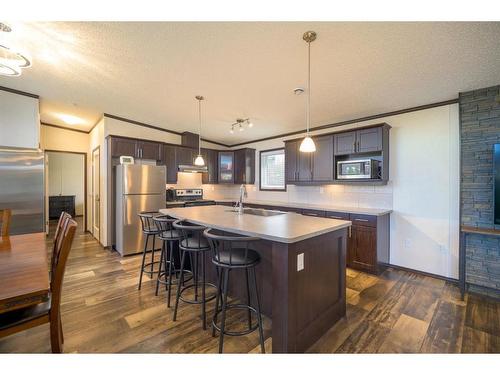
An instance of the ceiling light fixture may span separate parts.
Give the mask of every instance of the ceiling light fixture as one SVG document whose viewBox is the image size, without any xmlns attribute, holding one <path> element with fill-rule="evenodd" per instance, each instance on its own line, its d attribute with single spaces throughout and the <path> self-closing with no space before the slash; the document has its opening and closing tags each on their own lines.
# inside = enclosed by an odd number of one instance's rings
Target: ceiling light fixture
<svg viewBox="0 0 500 375">
<path fill-rule="evenodd" d="M 312 41 L 316 40 L 317 34 L 313 31 L 308 31 L 303 34 L 303 40 L 307 42 L 308 46 L 308 70 L 307 93 L 306 116 L 306 136 L 301 143 L 299 149 L 302 152 L 306 152 L 308 153 L 316 151 L 316 147 L 313 140 L 309 135 L 310 125 L 310 105 L 311 87 L 310 82 L 311 80 L 310 45 Z"/>
<path fill-rule="evenodd" d="M 193 163 L 197 166 L 205 166 L 205 162 L 201 154 L 201 134 L 202 124 L 201 107 L 201 103 L 204 98 L 203 96 L 198 95 L 195 97 L 198 101 L 199 117 L 199 135 L 198 133 L 199 139 L 199 150 L 198 155 Z"/>
<path fill-rule="evenodd" d="M 0 41 L 0 75 L 13 76 L 17 76 L 21 75 L 21 68 L 27 68 L 31 66 L 31 62 L 29 58 L 23 53 L 9 46 L 6 42 L 6 36 L 12 31 L 11 27 L 4 23 L 0 23 L 0 32 L 2 36 L 2 41 Z"/>
<path fill-rule="evenodd" d="M 237 127 L 240 132 L 244 131 L 245 125 L 249 128 L 252 128 L 254 125 L 250 120 L 249 118 L 241 119 L 243 118 L 238 118 L 235 120 L 237 121 L 232 124 L 231 123 L 231 128 L 229 132 L 232 134 L 234 134 L 235 126 Z"/>
</svg>

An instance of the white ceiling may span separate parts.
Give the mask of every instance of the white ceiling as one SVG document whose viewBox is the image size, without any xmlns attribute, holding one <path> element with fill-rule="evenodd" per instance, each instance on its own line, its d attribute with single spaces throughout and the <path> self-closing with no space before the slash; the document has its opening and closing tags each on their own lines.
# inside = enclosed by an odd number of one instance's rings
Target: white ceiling
<svg viewBox="0 0 500 375">
<path fill-rule="evenodd" d="M 292 89 L 306 84 L 307 44 L 301 39 L 304 31 L 315 30 L 319 37 L 311 46 L 312 59 L 311 122 L 314 126 L 456 98 L 461 91 L 500 84 L 500 23 L 240 23 L 198 23 L 94 22 L 56 23 L 13 23 L 13 35 L 32 56 L 33 65 L 18 78 L 0 77 L 0 85 L 41 95 L 41 121 L 67 126 L 57 115 L 61 113 L 77 115 L 84 120 L 84 124 L 71 126 L 80 129 L 89 129 L 104 112 L 178 131 L 197 131 L 197 105 L 194 95 L 201 94 L 207 98 L 204 104 L 205 122 L 203 137 L 229 144 L 270 136 L 280 133 L 303 129 L 305 125 L 305 95 L 295 96 Z M 233 135 L 228 133 L 230 125 L 238 117 L 250 117 L 256 126 Z"/>
</svg>

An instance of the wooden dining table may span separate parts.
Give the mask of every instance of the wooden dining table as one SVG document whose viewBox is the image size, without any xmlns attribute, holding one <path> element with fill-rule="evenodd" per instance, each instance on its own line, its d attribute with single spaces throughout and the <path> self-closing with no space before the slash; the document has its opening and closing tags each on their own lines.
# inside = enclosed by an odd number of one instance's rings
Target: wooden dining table
<svg viewBox="0 0 500 375">
<path fill-rule="evenodd" d="M 44 232 L 37 233 L 0 237 L 0 314 L 5 312 L 23 308 L 40 303 L 47 300 L 49 292 L 49 280 L 47 250 Z"/>
</svg>

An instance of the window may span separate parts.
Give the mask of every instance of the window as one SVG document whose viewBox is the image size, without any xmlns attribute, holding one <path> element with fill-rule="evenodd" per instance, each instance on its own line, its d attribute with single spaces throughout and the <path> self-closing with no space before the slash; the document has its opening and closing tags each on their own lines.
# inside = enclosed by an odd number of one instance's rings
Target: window
<svg viewBox="0 0 500 375">
<path fill-rule="evenodd" d="M 284 148 L 277 149 L 262 151 L 260 153 L 260 190 L 282 191 L 286 191 L 285 178 L 285 159 Z"/>
</svg>

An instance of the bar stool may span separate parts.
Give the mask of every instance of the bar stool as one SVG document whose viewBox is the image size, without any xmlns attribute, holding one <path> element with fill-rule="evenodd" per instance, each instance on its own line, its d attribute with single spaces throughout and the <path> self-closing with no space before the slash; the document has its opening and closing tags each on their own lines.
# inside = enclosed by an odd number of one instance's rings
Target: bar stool
<svg viewBox="0 0 500 375">
<path fill-rule="evenodd" d="M 140 220 L 143 234 L 146 236 L 142 257 L 142 261 L 138 289 L 139 291 L 141 289 L 142 279 L 143 273 L 148 273 L 151 279 L 156 272 L 159 272 L 154 270 L 154 265 L 160 263 L 159 261 L 155 261 L 154 254 L 155 256 L 155 241 L 156 237 L 159 233 L 158 229 L 155 225 L 153 219 L 153 214 L 158 212 L 142 212 L 138 214 Z M 146 259 L 146 254 L 148 250 L 148 243 L 151 236 L 153 237 L 153 244 L 152 249 L 151 262 L 145 263 Z M 148 266 L 151 270 L 147 270 Z"/>
<path fill-rule="evenodd" d="M 223 352 L 223 345 L 224 335 L 235 336 L 243 336 L 259 329 L 261 352 L 265 353 L 262 319 L 260 308 L 260 303 L 257 285 L 255 268 L 260 262 L 260 256 L 258 252 L 249 248 L 249 244 L 261 240 L 257 237 L 227 236 L 213 234 L 211 229 L 206 229 L 204 233 L 213 251 L 213 256 L 212 261 L 216 266 L 218 270 L 218 280 L 216 300 L 212 325 L 212 336 L 215 336 L 215 331 L 220 332 L 219 341 L 219 353 Z M 247 304 L 227 304 L 227 297 L 229 286 L 229 275 L 231 271 L 236 269 L 245 270 L 247 300 Z M 225 331 L 226 314 L 229 309 L 240 309 L 247 310 L 248 314 L 248 329 L 243 331 Z M 253 277 L 253 286 L 256 298 L 256 308 L 252 307 L 251 302 L 249 275 L 251 269 Z M 252 313 L 257 314 L 257 324 L 252 326 Z M 221 315 L 221 322 L 219 327 L 217 320 L 219 312 Z M 219 309 L 219 301 L 223 303 Z"/>
<path fill-rule="evenodd" d="M 170 307 L 172 285 L 176 285 L 178 280 L 177 276 L 180 271 L 180 269 L 176 267 L 175 261 L 174 250 L 175 243 L 181 239 L 180 231 L 173 228 L 173 223 L 177 220 L 167 215 L 157 216 L 152 218 L 159 231 L 158 238 L 163 241 L 161 250 L 159 270 L 157 275 L 157 279 L 155 295 L 158 296 L 159 287 L 160 283 L 165 285 L 166 290 L 168 294 L 167 301 L 167 306 Z M 177 280 L 172 280 L 172 275 L 176 275 Z M 183 281 L 191 281 L 192 275 L 190 279 Z M 187 270 L 183 271 L 191 273 L 191 272 Z"/>
<path fill-rule="evenodd" d="M 205 262 L 205 253 L 211 250 L 207 240 L 203 235 L 203 231 L 207 228 L 200 226 L 194 225 L 187 222 L 178 220 L 173 223 L 174 229 L 180 231 L 181 237 L 179 248 L 181 252 L 181 266 L 174 310 L 173 321 L 176 321 L 178 308 L 179 300 L 189 304 L 201 304 L 202 308 L 202 327 L 206 331 L 206 303 L 211 300 L 215 299 L 215 293 L 206 297 L 206 285 L 215 288 L 215 285 L 206 281 Z M 184 285 L 184 279 L 186 255 L 189 255 L 191 264 L 192 282 L 188 285 Z M 186 290 L 194 288 L 194 300 L 187 299 L 182 295 Z M 201 287 L 201 300 L 198 299 L 198 288 Z M 201 268 L 201 284 L 199 281 L 199 268 Z"/>
</svg>

